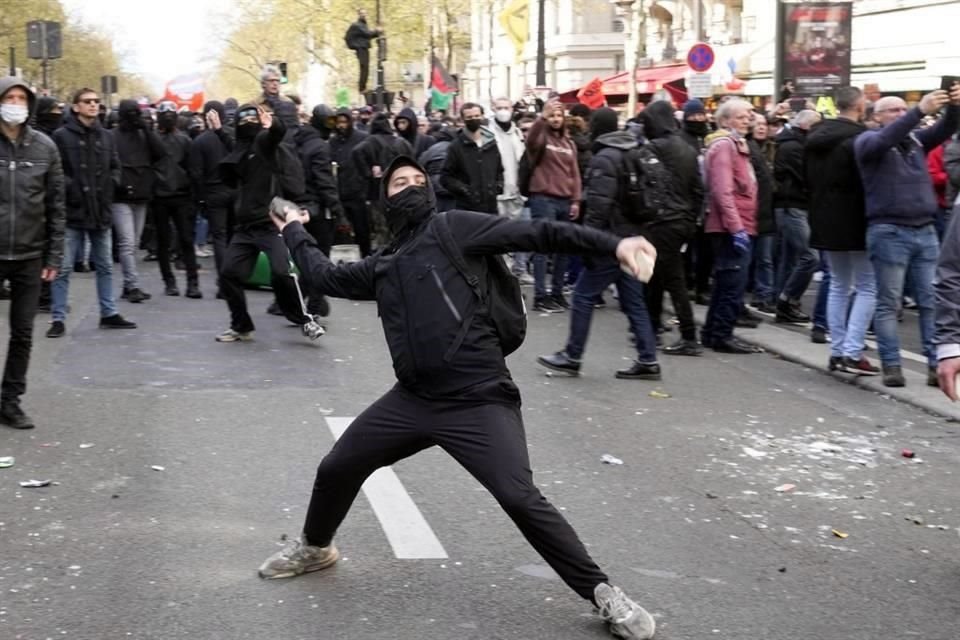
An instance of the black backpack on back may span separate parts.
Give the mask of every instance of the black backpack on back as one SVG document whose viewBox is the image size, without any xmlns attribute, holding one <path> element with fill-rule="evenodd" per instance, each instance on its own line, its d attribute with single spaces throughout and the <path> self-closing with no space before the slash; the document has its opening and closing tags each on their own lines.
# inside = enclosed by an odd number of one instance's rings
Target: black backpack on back
<svg viewBox="0 0 960 640">
<path fill-rule="evenodd" d="M 526 309 L 518 279 L 512 274 L 500 255 L 485 256 L 488 269 L 488 279 L 486 287 L 482 287 L 479 278 L 469 270 L 462 252 L 451 231 L 446 213 L 438 213 L 433 223 L 442 249 L 452 264 L 465 279 L 480 303 L 474 308 L 481 308 L 485 302 L 498 334 L 503 355 L 507 356 L 517 350 L 523 344 L 527 326 Z M 469 325 L 473 318 L 465 319 L 465 324 Z"/>
<path fill-rule="evenodd" d="M 648 143 L 626 151 L 621 155 L 620 189 L 619 202 L 624 216 L 633 223 L 644 224 L 657 220 L 669 208 L 671 197 L 673 180 L 670 170 L 660 159 L 653 143 Z"/>
</svg>

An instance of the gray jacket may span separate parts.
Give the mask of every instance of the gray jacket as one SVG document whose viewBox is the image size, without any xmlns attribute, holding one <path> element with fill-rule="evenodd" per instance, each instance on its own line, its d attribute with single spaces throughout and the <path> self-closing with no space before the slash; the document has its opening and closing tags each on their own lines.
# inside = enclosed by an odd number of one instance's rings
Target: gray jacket
<svg viewBox="0 0 960 640">
<path fill-rule="evenodd" d="M 63 254 L 65 215 L 64 176 L 57 147 L 50 138 L 24 124 L 17 141 L 13 142 L 0 133 L 0 261 L 42 259 L 45 267 L 60 268 Z M 36 99 L 29 87 L 16 77 L 0 77 L 0 97 L 16 85 L 27 92 L 30 110 L 33 111 Z"/>
<path fill-rule="evenodd" d="M 957 215 L 952 215 L 943 238 L 934 283 L 935 305 L 935 329 L 934 342 L 937 346 L 937 356 L 940 360 L 960 356 L 960 224 Z"/>
</svg>

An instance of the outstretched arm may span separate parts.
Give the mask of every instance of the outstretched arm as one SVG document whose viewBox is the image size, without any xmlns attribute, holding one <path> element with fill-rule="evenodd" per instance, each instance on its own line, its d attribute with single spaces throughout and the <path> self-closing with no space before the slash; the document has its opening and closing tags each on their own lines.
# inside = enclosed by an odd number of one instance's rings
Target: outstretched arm
<svg viewBox="0 0 960 640">
<path fill-rule="evenodd" d="M 335 266 L 322 252 L 311 235 L 304 229 L 299 219 L 282 225 L 277 221 L 278 227 L 282 228 L 282 234 L 293 259 L 300 272 L 310 285 L 323 294 L 335 297 L 357 300 L 375 300 L 374 275 L 374 267 L 377 259 L 374 255 L 359 262 Z"/>
</svg>

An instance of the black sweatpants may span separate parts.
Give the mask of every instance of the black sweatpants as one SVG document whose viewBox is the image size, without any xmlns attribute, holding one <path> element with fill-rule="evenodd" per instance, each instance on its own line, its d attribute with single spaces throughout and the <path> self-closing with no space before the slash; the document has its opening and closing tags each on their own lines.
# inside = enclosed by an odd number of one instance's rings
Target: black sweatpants
<svg viewBox="0 0 960 640">
<path fill-rule="evenodd" d="M 310 220 L 304 227 L 316 241 L 318 247 L 325 256 L 329 258 L 334 238 L 336 221 L 326 209 L 319 211 L 316 205 L 311 204 L 307 207 L 310 212 Z M 310 288 L 309 283 L 304 282 L 308 297 L 307 306 L 307 312 L 311 315 L 325 315 L 330 310 L 321 292 Z M 327 311 L 323 312 L 326 306 Z"/>
<path fill-rule="evenodd" d="M 365 92 L 366 90 L 369 74 L 370 53 L 369 48 L 361 48 L 355 49 L 359 65 L 359 78 L 358 87 L 361 94 Z"/>
<path fill-rule="evenodd" d="M 0 280 L 8 281 L 10 290 L 9 313 L 10 334 L 0 396 L 3 401 L 16 401 L 26 392 L 26 378 L 32 347 L 33 326 L 39 300 L 41 285 L 42 258 L 37 258 L 32 260 L 0 261 Z"/>
<path fill-rule="evenodd" d="M 345 214 L 353 229 L 355 239 L 360 251 L 361 257 L 365 258 L 371 254 L 371 214 L 367 205 L 363 199 L 342 199 L 341 202 L 344 208 Z"/>
<path fill-rule="evenodd" d="M 657 250 L 657 258 L 652 278 L 646 289 L 646 301 L 654 331 L 658 330 L 662 325 L 663 299 L 665 291 L 670 294 L 673 306 L 679 320 L 682 339 L 696 340 L 696 329 L 694 317 L 685 280 L 683 248 L 693 242 L 695 233 L 695 225 L 689 222 L 677 221 L 649 225 L 644 234 Z"/>
<path fill-rule="evenodd" d="M 240 332 L 253 331 L 255 327 L 247 308 L 244 285 L 253 272 L 260 252 L 264 252 L 268 257 L 271 268 L 271 283 L 278 303 L 285 317 L 294 324 L 303 325 L 312 320 L 306 313 L 298 278 L 290 273 L 288 249 L 276 228 L 271 223 L 257 226 L 235 229 L 226 251 L 219 279 L 220 290 L 227 302 L 231 315 L 231 329 Z"/>
<path fill-rule="evenodd" d="M 153 201 L 154 218 L 157 236 L 157 255 L 159 267 L 165 284 L 172 284 L 177 281 L 170 263 L 170 250 L 175 241 L 180 259 L 185 263 L 188 281 L 196 284 L 198 277 L 197 272 L 198 268 L 194 245 L 194 240 L 196 216 L 189 198 L 158 198 Z M 175 235 L 171 230 L 171 222 L 175 230 Z"/>
<path fill-rule="evenodd" d="M 215 264 L 218 275 L 221 270 L 229 239 L 229 226 L 232 215 L 233 205 L 235 198 L 235 194 L 232 190 L 211 188 L 207 195 L 205 215 L 208 221 L 213 247 Z"/>
<path fill-rule="evenodd" d="M 449 401 L 427 400 L 395 387 L 357 417 L 319 465 L 303 531 L 309 545 L 329 545 L 367 477 L 379 468 L 390 465 L 434 445 L 440 446 L 483 485 L 493 496 L 532 546 L 568 585 L 583 598 L 592 600 L 594 587 L 609 580 L 591 558 L 569 523 L 543 496 L 533 481 L 520 409 L 517 405 L 495 403 L 477 404 Z"/>
</svg>

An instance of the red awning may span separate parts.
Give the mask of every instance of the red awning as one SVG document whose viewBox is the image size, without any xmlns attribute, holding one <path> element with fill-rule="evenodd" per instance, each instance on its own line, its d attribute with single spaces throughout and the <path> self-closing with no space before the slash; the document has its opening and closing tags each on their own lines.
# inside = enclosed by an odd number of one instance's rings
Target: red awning
<svg viewBox="0 0 960 640">
<path fill-rule="evenodd" d="M 653 94 L 662 89 L 664 84 L 675 82 L 683 79 L 689 68 L 685 65 L 672 65 L 670 66 L 636 69 L 637 94 Z M 624 71 L 603 81 L 603 94 L 608 96 L 629 94 L 629 72 Z"/>
</svg>

